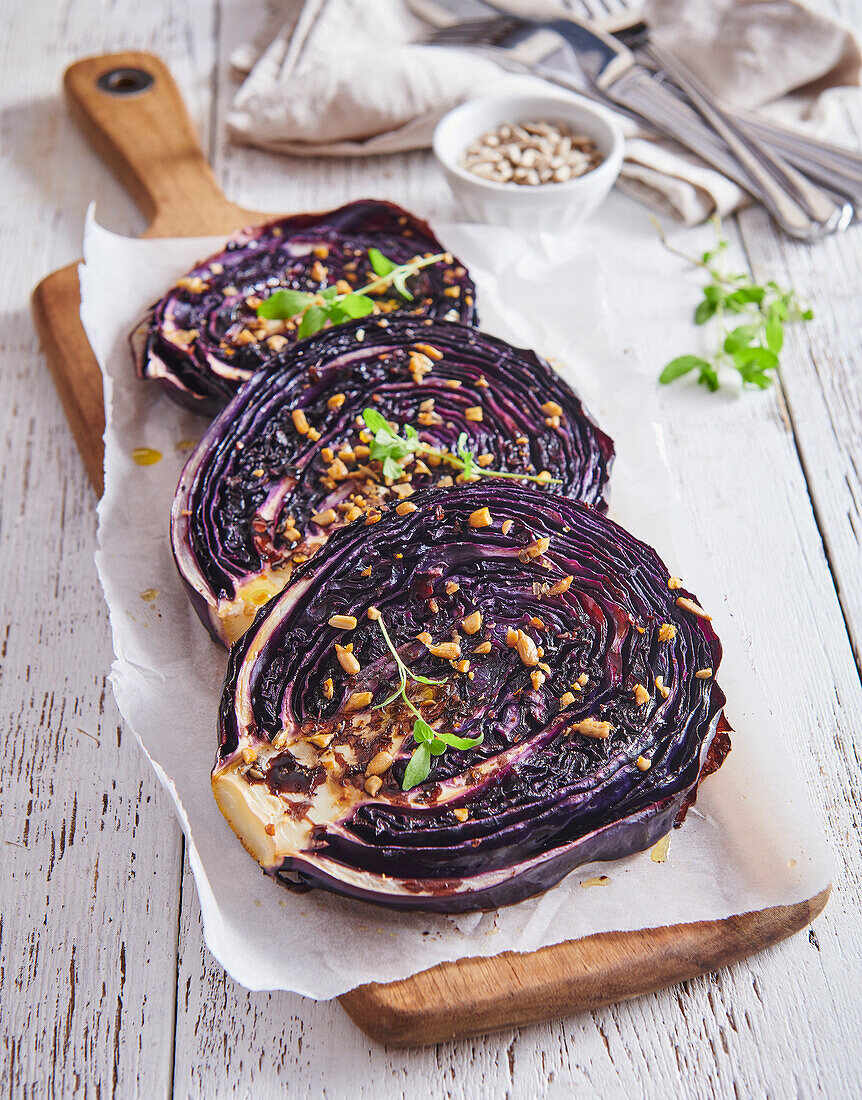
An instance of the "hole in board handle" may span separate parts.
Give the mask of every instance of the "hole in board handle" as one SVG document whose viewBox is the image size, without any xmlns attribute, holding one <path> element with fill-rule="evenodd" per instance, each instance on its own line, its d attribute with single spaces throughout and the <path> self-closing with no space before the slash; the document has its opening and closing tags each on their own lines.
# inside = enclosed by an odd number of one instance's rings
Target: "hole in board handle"
<svg viewBox="0 0 862 1100">
<path fill-rule="evenodd" d="M 154 82 L 154 77 L 145 70 L 134 68 L 119 68 L 103 73 L 97 80 L 98 87 L 109 94 L 117 96 L 130 96 L 139 94 L 151 87 Z"/>
</svg>

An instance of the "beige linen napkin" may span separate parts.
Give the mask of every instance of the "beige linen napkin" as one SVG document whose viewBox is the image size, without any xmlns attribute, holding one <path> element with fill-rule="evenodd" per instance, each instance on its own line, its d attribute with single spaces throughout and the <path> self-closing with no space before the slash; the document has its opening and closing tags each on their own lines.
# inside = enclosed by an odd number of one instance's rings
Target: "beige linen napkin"
<svg viewBox="0 0 862 1100">
<path fill-rule="evenodd" d="M 441 23 L 453 21 L 433 0 L 304 0 L 270 0 L 268 19 L 254 40 L 235 51 L 231 62 L 244 79 L 227 118 L 232 135 L 241 142 L 292 155 L 369 155 L 427 147 L 438 118 L 457 104 L 476 95 L 551 87 L 536 78 L 505 73 L 492 59 L 471 51 L 418 46 L 412 43 L 428 26 L 414 11 Z M 852 32 L 791 0 L 648 0 L 644 12 L 654 37 L 682 59 L 715 92 L 730 103 L 763 112 L 821 135 L 827 132 L 837 87 L 860 84 L 860 48 Z M 678 146 L 623 122 L 628 141 L 620 185 L 652 206 L 694 225 L 715 213 L 726 214 L 746 200 L 739 187 Z M 536 18 L 565 10 L 565 0 L 512 0 L 505 6 Z M 520 52 L 521 60 L 535 60 L 549 52 L 554 36 L 535 36 Z"/>
</svg>

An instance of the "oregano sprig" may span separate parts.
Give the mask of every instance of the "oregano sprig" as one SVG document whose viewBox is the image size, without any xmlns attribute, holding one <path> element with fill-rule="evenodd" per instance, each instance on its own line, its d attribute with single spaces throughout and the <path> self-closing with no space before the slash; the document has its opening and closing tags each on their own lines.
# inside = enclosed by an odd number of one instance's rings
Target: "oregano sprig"
<svg viewBox="0 0 862 1100">
<path fill-rule="evenodd" d="M 370 456 L 371 460 L 382 460 L 384 476 L 395 478 L 404 473 L 399 461 L 417 451 L 437 456 L 454 468 L 462 472 L 466 480 L 477 476 L 534 481 L 544 485 L 561 480 L 548 476 L 491 470 L 476 464 L 474 453 L 469 450 L 467 433 L 461 432 L 456 443 L 456 453 L 431 447 L 420 440 L 417 430 L 409 424 L 404 427 L 404 436 L 400 435 L 377 409 L 366 408 L 362 415 L 368 430 L 373 433 Z"/>
<path fill-rule="evenodd" d="M 407 301 L 413 301 L 413 295 L 407 287 L 406 280 L 426 266 L 448 259 L 448 254 L 444 253 L 415 259 L 399 266 L 372 247 L 368 251 L 369 262 L 377 278 L 364 286 L 345 293 L 339 293 L 334 285 L 317 292 L 307 292 L 285 289 L 277 290 L 258 306 L 256 312 L 258 317 L 269 320 L 298 320 L 297 337 L 302 339 L 321 330 L 328 323 L 339 324 L 374 312 L 374 303 L 368 296 L 392 286 Z"/>
<path fill-rule="evenodd" d="M 728 247 L 728 241 L 722 237 L 719 219 L 714 218 L 717 242 L 714 248 L 694 257 L 670 245 L 657 219 L 652 219 L 666 249 L 704 270 L 711 277 L 694 312 L 694 323 L 701 326 L 714 319 L 718 332 L 718 346 L 709 357 L 691 354 L 676 357 L 665 366 L 659 377 L 661 384 L 668 384 L 694 371 L 698 371 L 698 382 L 714 393 L 720 388 L 719 370 L 724 367 L 736 368 L 744 384 L 766 389 L 774 382 L 772 373 L 779 368 L 779 356 L 784 344 L 784 327 L 786 323 L 812 320 L 813 312 L 801 305 L 795 291 L 783 289 L 773 280 L 757 285 L 748 273 L 728 274 L 721 268 L 721 257 Z"/>
<path fill-rule="evenodd" d="M 426 722 L 421 713 L 408 697 L 406 690 L 408 679 L 425 685 L 442 686 L 447 681 L 432 679 L 413 672 L 404 664 L 392 641 L 382 617 L 378 612 L 376 620 L 388 648 L 395 661 L 399 680 L 398 688 L 385 700 L 373 709 L 379 709 L 388 705 L 400 697 L 414 717 L 412 736 L 415 746 L 405 770 L 401 789 L 407 791 L 422 783 L 430 773 L 431 757 L 441 755 L 450 747 L 462 751 L 476 747 L 483 742 L 484 734 L 473 737 L 460 737 L 454 734 L 435 730 Z"/>
</svg>

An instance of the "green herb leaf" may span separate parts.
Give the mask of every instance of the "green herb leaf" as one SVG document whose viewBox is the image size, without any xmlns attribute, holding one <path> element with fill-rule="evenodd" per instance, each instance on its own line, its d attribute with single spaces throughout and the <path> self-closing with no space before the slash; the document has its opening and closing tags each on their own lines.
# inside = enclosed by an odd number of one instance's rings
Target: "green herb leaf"
<svg viewBox="0 0 862 1100">
<path fill-rule="evenodd" d="M 708 361 L 693 355 L 683 355 L 669 362 L 662 371 L 659 377 L 660 384 L 668 384 L 695 369 L 702 370 L 709 367 Z"/>
<path fill-rule="evenodd" d="M 382 431 L 389 431 L 389 427 L 388 423 L 381 413 L 375 409 L 369 407 L 364 410 L 362 415 L 367 428 L 374 433 Z"/>
<path fill-rule="evenodd" d="M 323 328 L 328 317 L 328 312 L 324 307 L 316 305 L 312 305 L 307 308 L 302 317 L 297 333 L 298 339 L 303 339 L 308 336 L 312 335 Z"/>
<path fill-rule="evenodd" d="M 428 723 L 421 719 L 416 719 L 413 728 L 413 738 L 417 743 L 428 742 L 430 743 L 435 737 L 434 731 Z"/>
<path fill-rule="evenodd" d="M 747 348 L 758 336 L 760 332 L 760 326 L 756 325 L 739 325 L 726 336 L 724 343 L 724 350 L 732 354 L 743 348 Z"/>
<path fill-rule="evenodd" d="M 430 750 L 432 755 L 437 756 L 442 755 L 446 750 L 447 746 L 445 742 L 439 738 L 435 737 L 429 744 Z"/>
<path fill-rule="evenodd" d="M 436 736 L 448 746 L 455 748 L 462 751 L 473 748 L 483 743 L 484 735 L 479 735 L 475 737 L 461 737 L 451 733 L 438 731 Z"/>
<path fill-rule="evenodd" d="M 398 265 L 389 259 L 379 250 L 375 248 L 370 248 L 367 253 L 372 270 L 379 276 L 386 276 L 396 269 Z"/>
<path fill-rule="evenodd" d="M 430 768 L 431 753 L 429 743 L 422 741 L 414 750 L 406 767 L 402 783 L 402 790 L 407 791 L 422 783 L 428 776 Z"/>
<path fill-rule="evenodd" d="M 698 305 L 695 311 L 694 318 L 695 324 L 700 325 L 706 323 L 715 314 L 717 307 L 717 300 L 710 298 L 704 298 Z"/>
<path fill-rule="evenodd" d="M 391 457 L 387 455 L 383 463 L 383 471 L 384 477 L 395 479 L 400 477 L 403 472 L 403 468 Z"/>
<path fill-rule="evenodd" d="M 257 316 L 264 319 L 279 320 L 285 320 L 293 318 L 303 312 L 312 302 L 314 295 L 294 290 L 281 289 L 276 291 L 261 303 L 256 312 Z"/>
</svg>

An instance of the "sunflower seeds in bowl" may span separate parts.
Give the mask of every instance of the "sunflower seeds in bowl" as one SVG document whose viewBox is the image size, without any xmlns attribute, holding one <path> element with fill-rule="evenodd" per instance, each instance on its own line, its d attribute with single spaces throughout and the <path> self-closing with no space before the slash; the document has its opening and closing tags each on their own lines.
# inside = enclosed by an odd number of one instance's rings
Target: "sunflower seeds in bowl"
<svg viewBox="0 0 862 1100">
<path fill-rule="evenodd" d="M 500 125 L 479 137 L 468 146 L 461 160 L 461 166 L 480 178 L 496 182 L 532 186 L 548 183 L 562 183 L 586 174 L 600 164 L 603 158 L 595 141 L 586 135 L 577 133 L 561 125 L 540 121 Z"/>
</svg>

